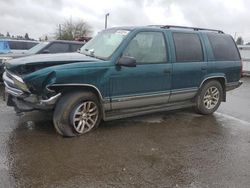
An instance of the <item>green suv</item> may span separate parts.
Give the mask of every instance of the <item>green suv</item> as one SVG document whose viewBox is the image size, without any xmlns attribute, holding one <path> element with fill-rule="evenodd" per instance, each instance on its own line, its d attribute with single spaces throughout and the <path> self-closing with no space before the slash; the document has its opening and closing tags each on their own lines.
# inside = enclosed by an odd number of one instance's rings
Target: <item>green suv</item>
<svg viewBox="0 0 250 188">
<path fill-rule="evenodd" d="M 101 120 L 105 121 L 156 112 L 194 106 L 200 114 L 211 114 L 217 109 L 222 101 L 226 101 L 226 91 L 239 87 L 243 83 L 240 81 L 242 67 L 240 55 L 235 43 L 231 36 L 217 30 L 175 26 L 159 26 L 131 27 L 121 27 L 104 30 L 82 47 L 78 53 L 64 54 L 49 54 L 37 55 L 11 60 L 6 63 L 6 70 L 3 76 L 5 85 L 7 105 L 14 106 L 17 112 L 22 112 L 34 110 L 44 110 L 53 112 L 53 122 L 58 133 L 64 136 L 76 136 L 89 132 L 98 126 Z"/>
</svg>

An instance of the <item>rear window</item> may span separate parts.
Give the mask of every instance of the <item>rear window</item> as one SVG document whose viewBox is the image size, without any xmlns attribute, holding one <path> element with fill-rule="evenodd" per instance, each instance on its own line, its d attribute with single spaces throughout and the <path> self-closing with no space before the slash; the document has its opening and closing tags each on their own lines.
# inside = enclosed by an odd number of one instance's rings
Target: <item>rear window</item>
<svg viewBox="0 0 250 188">
<path fill-rule="evenodd" d="M 215 60 L 218 61 L 235 61 L 240 60 L 240 57 L 236 46 L 235 43 L 230 35 L 221 34 L 213 33 L 208 33 L 207 35 L 210 43 L 211 45 Z"/>
<path fill-rule="evenodd" d="M 175 45 L 176 55 L 176 61 L 179 62 L 196 62 L 203 61 L 203 54 L 202 47 L 200 39 L 198 35 L 193 33 L 173 33 L 173 37 Z"/>
</svg>

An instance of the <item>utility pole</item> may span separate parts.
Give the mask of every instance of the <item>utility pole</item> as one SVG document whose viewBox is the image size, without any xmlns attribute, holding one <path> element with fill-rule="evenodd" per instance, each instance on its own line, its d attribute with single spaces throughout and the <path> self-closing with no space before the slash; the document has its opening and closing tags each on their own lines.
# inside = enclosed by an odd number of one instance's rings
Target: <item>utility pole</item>
<svg viewBox="0 0 250 188">
<path fill-rule="evenodd" d="M 105 29 L 107 29 L 107 23 L 108 19 L 107 21 L 109 14 L 108 12 L 106 15 L 105 13 Z"/>
</svg>

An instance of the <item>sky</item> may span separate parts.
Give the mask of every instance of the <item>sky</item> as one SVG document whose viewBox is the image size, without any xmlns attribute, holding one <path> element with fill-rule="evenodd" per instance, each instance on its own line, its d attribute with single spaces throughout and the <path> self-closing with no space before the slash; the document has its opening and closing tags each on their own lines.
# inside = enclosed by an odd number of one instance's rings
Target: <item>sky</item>
<svg viewBox="0 0 250 188">
<path fill-rule="evenodd" d="M 250 42 L 250 0 L 163 0 L 0 0 L 0 33 L 5 34 L 8 32 L 12 35 L 23 35 L 28 32 L 30 37 L 37 39 L 46 35 L 53 36 L 58 25 L 69 19 L 76 20 L 83 20 L 92 26 L 93 35 L 104 28 L 104 18 L 106 13 L 110 13 L 108 20 L 108 27 L 120 26 L 149 25 L 155 24 L 172 25 L 178 25 L 200 27 L 218 29 L 230 34 L 234 37 L 242 36 L 245 42 Z"/>
</svg>

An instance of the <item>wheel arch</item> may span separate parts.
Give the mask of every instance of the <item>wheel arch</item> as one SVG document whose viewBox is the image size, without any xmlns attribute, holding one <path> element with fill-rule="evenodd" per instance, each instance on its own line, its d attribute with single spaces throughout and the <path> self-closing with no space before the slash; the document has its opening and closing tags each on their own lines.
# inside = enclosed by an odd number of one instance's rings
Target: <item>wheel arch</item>
<svg viewBox="0 0 250 188">
<path fill-rule="evenodd" d="M 104 99 L 102 94 L 98 88 L 96 86 L 88 84 L 56 84 L 46 87 L 50 90 L 57 91 L 55 92 L 61 93 L 70 92 L 74 90 L 80 91 L 78 90 L 80 90 L 94 93 L 97 97 L 100 103 L 102 112 L 103 119 L 105 116 L 105 110 L 109 109 L 110 107 L 110 103 L 106 100 Z"/>
<path fill-rule="evenodd" d="M 58 92 L 63 92 L 71 90 L 79 89 L 89 91 L 94 93 L 100 100 L 104 100 L 103 97 L 103 96 L 98 88 L 93 85 L 87 84 L 55 84 L 50 86 L 49 85 L 48 89 L 51 90 Z"/>
<path fill-rule="evenodd" d="M 199 91 L 200 91 L 204 84 L 205 84 L 210 81 L 214 80 L 218 81 L 221 85 L 223 89 L 223 97 L 222 101 L 226 102 L 224 101 L 226 101 L 226 85 L 227 81 L 225 76 L 211 76 L 206 78 L 201 82 L 201 83 L 199 87 Z"/>
</svg>

